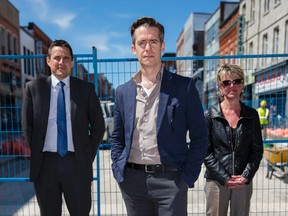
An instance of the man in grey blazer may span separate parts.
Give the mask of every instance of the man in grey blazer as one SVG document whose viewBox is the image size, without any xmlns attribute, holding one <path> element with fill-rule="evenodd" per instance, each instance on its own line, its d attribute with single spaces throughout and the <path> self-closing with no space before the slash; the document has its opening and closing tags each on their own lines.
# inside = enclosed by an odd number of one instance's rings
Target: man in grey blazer
<svg viewBox="0 0 288 216">
<path fill-rule="evenodd" d="M 206 155 L 208 143 L 207 131 L 202 108 L 198 92 L 195 87 L 193 79 L 177 75 L 166 70 L 161 63 L 161 54 L 165 49 L 164 36 L 164 27 L 152 18 L 142 17 L 131 25 L 132 51 L 137 57 L 140 65 L 140 71 L 135 74 L 131 80 L 117 88 L 115 97 L 114 126 L 111 142 L 112 167 L 114 176 L 119 185 L 129 216 L 182 216 L 187 215 L 187 193 L 188 187 L 192 187 L 197 179 L 201 169 L 201 165 Z M 186 139 L 187 131 L 191 142 L 187 143 Z"/>
<path fill-rule="evenodd" d="M 26 83 L 22 111 L 22 127 L 24 135 L 31 149 L 30 176 L 31 181 L 33 181 L 40 210 L 42 216 L 60 216 L 62 208 L 62 194 L 64 195 L 67 207 L 71 215 L 80 216 L 88 216 L 91 208 L 91 183 L 93 179 L 93 174 L 92 165 L 104 133 L 104 121 L 99 100 L 95 92 L 94 85 L 69 75 L 74 64 L 73 57 L 73 51 L 69 44 L 63 40 L 55 40 L 48 49 L 47 63 L 51 70 L 51 76 L 43 78 Z M 58 114 L 64 116 L 65 132 L 65 150 L 63 155 L 59 153 L 59 141 L 56 140 L 61 137 L 57 131 L 59 131 Z M 57 102 L 59 91 L 64 91 L 65 111 L 57 113 Z M 58 84 L 63 84 L 63 90 Z"/>
</svg>

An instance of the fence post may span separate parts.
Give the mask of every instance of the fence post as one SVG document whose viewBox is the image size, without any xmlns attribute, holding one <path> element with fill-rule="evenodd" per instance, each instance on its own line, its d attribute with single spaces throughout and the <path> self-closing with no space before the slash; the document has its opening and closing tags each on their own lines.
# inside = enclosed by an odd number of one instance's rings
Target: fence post
<svg viewBox="0 0 288 216">
<path fill-rule="evenodd" d="M 100 216 L 101 214 L 101 206 L 100 197 L 101 199 L 100 192 L 100 168 L 99 161 L 100 163 L 99 156 L 99 148 L 96 157 L 96 170 L 97 192 L 97 215 Z M 94 80 L 95 90 L 97 94 L 98 95 L 99 95 L 98 88 L 98 75 L 97 58 L 97 48 L 93 46 L 92 49 L 92 54 L 93 52 L 92 58 L 93 62 L 94 76 Z"/>
<path fill-rule="evenodd" d="M 95 89 L 98 95 L 101 92 L 98 92 L 98 74 L 97 59 L 97 48 L 93 46 L 92 48 L 93 54 L 93 61 L 94 77 L 94 81 Z"/>
</svg>

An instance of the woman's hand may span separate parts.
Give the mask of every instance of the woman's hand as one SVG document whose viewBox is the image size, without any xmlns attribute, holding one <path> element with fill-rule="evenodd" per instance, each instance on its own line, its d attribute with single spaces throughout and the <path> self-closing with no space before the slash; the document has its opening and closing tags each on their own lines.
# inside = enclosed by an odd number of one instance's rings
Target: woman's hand
<svg viewBox="0 0 288 216">
<path fill-rule="evenodd" d="M 233 176 L 228 180 L 225 182 L 225 186 L 227 186 L 229 188 L 240 188 L 248 182 L 248 180 L 244 177 L 240 175 L 238 175 L 234 176 L 236 175 Z"/>
</svg>

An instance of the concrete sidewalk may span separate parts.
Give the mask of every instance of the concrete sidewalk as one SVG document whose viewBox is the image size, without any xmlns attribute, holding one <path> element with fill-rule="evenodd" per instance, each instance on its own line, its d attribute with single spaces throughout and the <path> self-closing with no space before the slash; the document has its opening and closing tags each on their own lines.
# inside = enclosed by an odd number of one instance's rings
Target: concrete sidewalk
<svg viewBox="0 0 288 216">
<path fill-rule="evenodd" d="M 260 167 L 253 181 L 253 186 L 254 188 L 251 202 L 250 215 L 255 216 L 261 215 L 268 216 L 272 215 L 283 216 L 288 215 L 288 184 L 274 176 L 270 179 L 266 178 L 267 172 L 267 161 L 263 159 Z M 27 216 L 40 216 L 38 205 L 35 198 L 33 186 L 31 182 L 0 182 L 0 209 L 1 207 L 0 215 Z M 117 184 L 112 175 L 111 169 L 110 150 L 99 150 L 100 158 L 100 207 L 101 215 L 111 216 L 116 215 L 126 215 L 126 210 Z M 189 189 L 188 194 L 188 215 L 205 215 L 205 209 L 206 201 L 204 191 L 203 192 L 205 180 L 203 176 L 205 169 L 203 165 L 200 176 L 193 189 Z M 29 160 L 25 159 L 19 159 L 14 161 L 14 168 L 10 170 L 12 172 L 23 170 L 16 175 L 22 177 L 27 177 L 29 174 L 28 164 Z M 98 181 L 94 181 L 92 185 L 92 204 L 91 215 L 97 215 L 98 209 L 98 204 L 97 200 L 98 194 L 97 187 Z M 64 203 L 63 205 L 63 216 L 69 215 Z M 0 167 L 3 167 L 2 162 Z M 12 163 L 8 164 L 5 165 L 12 165 Z"/>
</svg>

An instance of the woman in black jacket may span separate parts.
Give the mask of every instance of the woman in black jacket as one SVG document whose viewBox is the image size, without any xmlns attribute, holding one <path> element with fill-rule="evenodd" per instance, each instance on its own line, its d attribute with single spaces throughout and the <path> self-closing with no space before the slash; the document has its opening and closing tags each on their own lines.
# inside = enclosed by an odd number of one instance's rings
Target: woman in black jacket
<svg viewBox="0 0 288 216">
<path fill-rule="evenodd" d="M 263 152 L 263 147 L 260 123 L 258 114 L 256 110 L 245 105 L 240 100 L 244 90 L 244 72 L 242 68 L 237 65 L 232 65 L 224 64 L 217 72 L 217 79 L 219 98 L 219 103 L 206 110 L 205 113 L 209 136 L 209 143 L 207 156 L 204 161 L 206 168 L 205 177 L 206 179 L 205 190 L 207 201 L 206 214 L 210 216 L 223 216 L 227 215 L 229 203 L 230 203 L 230 216 L 244 216 L 249 215 L 250 201 L 252 194 L 252 180 L 259 167 Z"/>
</svg>

